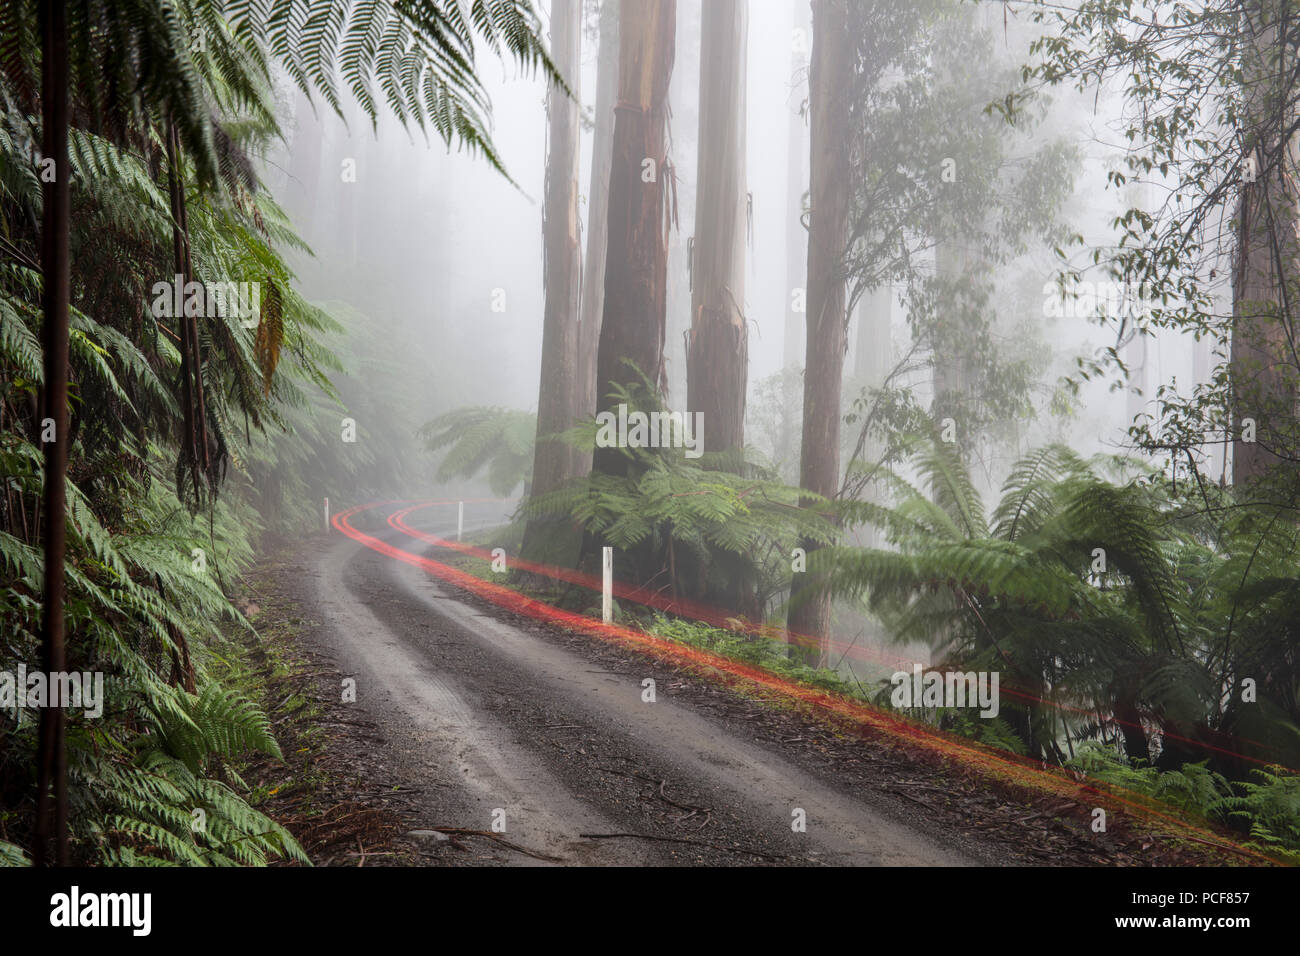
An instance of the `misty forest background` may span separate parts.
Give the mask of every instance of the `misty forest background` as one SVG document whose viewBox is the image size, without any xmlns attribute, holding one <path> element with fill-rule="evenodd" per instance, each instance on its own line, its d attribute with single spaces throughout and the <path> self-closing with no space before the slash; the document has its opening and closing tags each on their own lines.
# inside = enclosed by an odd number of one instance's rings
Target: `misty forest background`
<svg viewBox="0 0 1300 956">
<path fill-rule="evenodd" d="M 602 545 L 615 547 L 617 578 L 648 598 L 619 605 L 621 620 L 886 706 L 896 659 L 1001 674 L 1001 716 L 919 707 L 911 716 L 1037 761 L 1095 775 L 1237 831 L 1252 845 L 1300 861 L 1300 429 L 1298 149 L 1300 10 L 1294 0 L 1209 0 L 1203 3 L 661 0 L 76 0 L 5 0 L 0 26 L 0 665 L 108 673 L 104 718 L 17 705 L 0 713 L 0 861 L 245 864 L 306 857 L 236 772 L 241 754 L 280 752 L 255 693 L 233 677 L 234 584 L 272 541 L 320 547 L 321 509 L 392 497 L 498 497 L 511 518 L 478 539 L 534 562 L 598 573 Z M 703 413 L 703 458 L 672 448 L 595 448 L 594 413 L 619 406 Z M 258 315 L 156 316 L 152 287 L 174 278 L 261 283 Z M 592 613 L 598 595 L 516 572 L 511 584 L 564 607 Z"/>
</svg>

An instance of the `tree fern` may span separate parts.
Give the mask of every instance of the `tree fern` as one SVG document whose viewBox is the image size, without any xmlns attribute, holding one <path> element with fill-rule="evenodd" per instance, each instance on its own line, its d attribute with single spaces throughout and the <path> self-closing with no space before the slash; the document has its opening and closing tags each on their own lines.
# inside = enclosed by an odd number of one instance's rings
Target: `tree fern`
<svg viewBox="0 0 1300 956">
<path fill-rule="evenodd" d="M 1286 728 L 1295 726 L 1296 702 L 1284 693 L 1279 709 L 1277 689 L 1295 686 L 1291 664 L 1276 655 L 1247 665 L 1252 672 L 1286 675 L 1271 682 L 1270 700 L 1248 710 L 1220 693 L 1226 676 L 1242 673 L 1250 649 L 1285 647 L 1277 605 L 1262 614 L 1239 608 L 1244 594 L 1294 596 L 1278 556 L 1295 554 L 1296 536 L 1268 523 L 1261 539 L 1257 520 L 1245 529 L 1236 518 L 1217 528 L 1201 514 L 1182 519 L 1175 503 L 1146 484 L 1109 483 L 1097 471 L 1113 472 L 1120 463 L 1107 458 L 1085 463 L 1065 448 L 1049 447 L 1030 455 L 1012 469 L 989 526 L 975 510 L 979 504 L 955 457 L 941 448 L 922 451 L 914 463 L 934 491 L 934 499 L 900 478 L 884 472 L 882 485 L 895 496 L 891 504 L 850 503 L 842 511 L 851 519 L 881 525 L 897 550 L 829 549 L 814 557 L 811 567 L 828 575 L 836 594 L 863 599 L 898 640 L 928 640 L 955 667 L 977 662 L 1009 672 L 1003 683 L 1036 698 L 1050 686 L 1055 703 L 1108 714 L 1119 697 L 1133 698 L 1157 732 L 1155 740 L 1172 766 L 1200 754 L 1195 743 L 1263 714 L 1274 715 L 1251 735 L 1271 741 L 1277 752 L 1292 752 Z M 1239 630 L 1230 665 L 1216 646 L 1233 626 Z M 1105 561 L 1103 574 L 1094 573 L 1098 554 Z M 1032 705 L 1039 721 L 1046 719 L 1040 705 Z"/>
<path fill-rule="evenodd" d="M 437 480 L 444 481 L 454 478 L 471 478 L 486 469 L 493 493 L 503 497 L 530 479 L 537 417 L 533 413 L 493 407 L 466 407 L 446 413 L 423 425 L 418 434 L 430 452 L 448 449 L 437 471 Z"/>
<path fill-rule="evenodd" d="M 487 119 L 489 108 L 487 93 L 475 74 L 476 42 L 495 54 L 511 56 L 522 68 L 545 70 L 549 79 L 563 84 L 542 43 L 538 18 L 528 0 L 471 0 L 469 20 L 464 19 L 461 3 L 448 0 L 351 0 L 341 3 L 324 0 L 269 0 L 264 7 L 239 0 L 227 0 L 222 6 L 237 35 L 270 52 L 304 93 L 317 92 L 342 116 L 337 80 L 339 74 L 354 98 L 373 122 L 378 118 L 378 95 L 400 120 L 436 134 L 447 144 L 456 143 L 481 155 L 502 173 L 504 165 L 492 142 Z"/>
</svg>

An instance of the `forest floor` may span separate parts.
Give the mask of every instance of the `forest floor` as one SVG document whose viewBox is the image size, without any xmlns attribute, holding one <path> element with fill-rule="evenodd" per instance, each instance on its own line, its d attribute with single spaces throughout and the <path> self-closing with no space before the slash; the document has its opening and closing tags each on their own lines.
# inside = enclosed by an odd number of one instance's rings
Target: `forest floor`
<svg viewBox="0 0 1300 956">
<path fill-rule="evenodd" d="M 243 774 L 262 796 L 259 807 L 293 831 L 316 865 L 1182 865 L 1218 865 L 1247 862 L 1210 844 L 1177 840 L 1125 814 L 1111 813 L 1105 833 L 1091 832 L 1092 804 L 1014 786 L 885 734 L 851 733 L 808 712 L 721 685 L 655 657 L 511 614 L 336 534 L 320 535 L 270 552 L 244 582 L 243 607 L 259 634 L 244 638 L 268 688 L 266 700 L 286 762 L 258 759 Z M 432 550 L 377 526 L 367 532 L 418 554 Z M 655 678 L 657 702 L 643 702 L 641 681 Z M 355 681 L 355 702 L 343 701 L 347 679 Z M 801 809 L 807 831 L 791 828 Z"/>
</svg>

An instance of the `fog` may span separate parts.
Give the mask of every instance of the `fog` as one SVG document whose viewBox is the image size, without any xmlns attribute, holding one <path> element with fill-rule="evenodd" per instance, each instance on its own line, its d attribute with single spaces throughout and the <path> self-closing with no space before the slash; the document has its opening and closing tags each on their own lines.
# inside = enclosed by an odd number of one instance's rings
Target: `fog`
<svg viewBox="0 0 1300 956">
<path fill-rule="evenodd" d="M 0 748 L 0 864 L 500 864 L 508 853 L 559 864 L 737 863 L 1300 861 L 1296 768 L 1300 766 L 1300 340 L 1291 305 L 1300 300 L 1300 26 L 1291 3 L 1133 4 L 1095 0 L 434 0 L 96 3 L 8 3 L 0 14 L 0 444 L 7 482 L 0 511 L 0 701 L 7 716 Z"/>
<path fill-rule="evenodd" d="M 367 409 L 410 428 L 458 407 L 483 405 L 533 410 L 537 406 L 543 314 L 542 200 L 547 146 L 546 81 L 538 74 L 484 55 L 479 72 L 492 106 L 491 136 L 510 178 L 492 169 L 482 156 L 405 127 L 383 106 L 375 126 L 352 104 L 342 120 L 318 99 L 314 106 L 282 76 L 277 94 L 288 141 L 267 156 L 263 175 L 315 255 L 294 258 L 305 296 L 317 304 L 343 302 L 371 318 L 370 344 L 393 368 L 366 379 Z M 751 417 L 758 387 L 804 354 L 802 316 L 792 313 L 788 274 L 803 274 L 807 239 L 792 244 L 788 221 L 792 174 L 807 178 L 807 54 L 810 24 L 800 4 L 753 4 L 749 26 L 745 159 L 751 230 L 745 248 L 744 310 L 749 326 L 748 398 Z M 1052 352 L 1033 390 L 1036 413 L 1017 427 L 1019 438 L 1009 446 L 981 451 L 984 485 L 994 488 L 1011 458 L 1044 440 L 1063 440 L 1083 452 L 1123 448 L 1133 417 L 1147 411 L 1158 386 L 1176 382 L 1185 389 L 1210 374 L 1210 345 L 1167 333 L 1129 341 L 1120 350 L 1131 374 L 1126 387 L 1113 378 L 1085 383 L 1067 417 L 1052 416 L 1049 407 L 1060 377 L 1074 372 L 1077 356 L 1094 356 L 1115 342 L 1115 330 L 1073 314 L 1056 319 L 1042 296 L 1039 326 Z M 666 401 L 675 408 L 686 404 L 684 334 L 690 323 L 686 246 L 694 226 L 701 0 L 678 3 L 676 50 L 669 100 L 675 223 L 669 236 Z M 1092 245 L 1115 240 L 1112 221 L 1134 198 L 1134 191 L 1108 188 L 1105 173 L 1123 153 L 1116 136 L 1117 103 L 1112 93 L 1056 91 L 1040 135 L 1061 137 L 1080 150 L 1072 191 L 1060 219 Z M 579 210 L 587 235 L 596 71 L 595 11 L 587 9 L 579 95 L 583 109 Z M 1013 263 L 1015 280 L 1041 289 L 1056 281 L 1061 265 L 1042 244 Z M 1026 56 L 1030 32 L 1025 23 L 983 16 L 1008 64 Z M 893 349 L 900 353 L 909 336 L 907 306 L 892 286 L 874 291 L 875 302 L 890 301 Z M 859 321 L 849 323 L 846 369 L 852 370 L 859 350 L 872 348 Z M 918 396 L 933 396 L 923 375 L 911 382 Z M 1158 197 L 1147 187 L 1142 200 L 1153 204 Z M 400 379 L 401 392 L 384 393 Z"/>
<path fill-rule="evenodd" d="M 494 141 L 512 183 L 477 156 L 406 129 L 386 110 L 375 128 L 355 105 L 340 119 L 324 104 L 311 105 L 282 77 L 278 96 L 291 141 L 269 157 L 264 178 L 316 255 L 297 260 L 303 291 L 312 300 L 340 299 L 366 311 L 370 302 L 383 302 L 382 326 L 419 345 L 419 357 L 408 356 L 416 366 L 425 363 L 429 405 L 426 418 L 462 403 L 535 407 L 542 333 L 542 208 L 546 147 L 545 81 L 536 75 L 486 57 L 481 77 L 492 104 Z M 753 382 L 782 368 L 783 324 L 789 295 L 784 282 L 788 111 L 798 113 L 806 96 L 806 78 L 771 66 L 789 63 L 795 8 L 773 3 L 754 16 L 750 32 L 748 176 L 754 204 L 753 238 L 748 260 L 746 307 L 755 326 L 750 351 Z M 669 281 L 684 289 L 682 254 L 694 205 L 696 115 L 690 78 L 698 80 L 699 0 L 679 4 L 679 36 L 672 91 L 672 120 L 680 224 L 672 239 L 677 260 Z M 583 215 L 593 136 L 589 117 L 594 95 L 596 50 L 589 41 L 583 48 L 582 99 L 587 118 L 582 139 Z M 681 377 L 683 317 L 670 317 L 667 350 L 673 379 Z M 343 182 L 343 162 L 356 161 L 356 182 Z"/>
</svg>

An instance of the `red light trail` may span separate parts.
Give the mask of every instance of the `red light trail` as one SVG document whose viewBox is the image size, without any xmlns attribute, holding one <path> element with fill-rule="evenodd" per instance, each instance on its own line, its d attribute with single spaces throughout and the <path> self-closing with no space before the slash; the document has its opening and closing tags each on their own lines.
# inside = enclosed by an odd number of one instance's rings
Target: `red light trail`
<svg viewBox="0 0 1300 956">
<path fill-rule="evenodd" d="M 724 684 L 742 683 L 799 703 L 862 732 L 869 730 L 908 741 L 933 754 L 953 759 L 967 767 L 1023 786 L 1075 800 L 1086 793 L 1122 804 L 1140 817 L 1159 820 L 1172 827 L 1176 834 L 1266 862 L 1279 863 L 1263 852 L 1228 842 L 1220 835 L 1153 808 L 1143 801 L 1120 796 L 1114 787 L 1083 784 L 1061 772 L 1041 767 L 1036 762 L 1012 753 L 994 751 L 968 739 L 955 736 L 888 714 L 859 701 L 792 681 L 770 671 L 617 624 L 609 624 L 550 605 L 438 561 L 408 552 L 351 526 L 352 516 L 379 506 L 410 503 L 410 499 L 358 505 L 333 516 L 332 525 L 349 538 L 382 555 L 419 568 L 437 578 L 511 612 L 570 629 L 694 669 L 717 672 Z M 413 510 L 453 502 L 422 500 L 390 516 L 389 525 L 424 542 L 472 554 L 480 550 L 408 528 L 402 519 Z M 565 569 L 551 568 L 549 577 L 559 573 L 584 577 Z M 525 568 L 525 563 L 515 559 L 515 567 Z M 629 595 L 638 590 L 622 586 Z"/>
<path fill-rule="evenodd" d="M 770 627 L 741 619 L 703 603 L 670 597 L 644 587 L 625 584 L 615 580 L 612 589 L 615 597 L 732 632 L 743 632 L 774 641 Z M 423 501 L 394 512 L 387 519 L 387 523 L 401 533 L 434 546 L 453 550 L 491 562 L 494 556 L 488 551 L 459 541 L 451 540 L 413 528 L 405 521 L 408 515 L 433 506 L 452 502 Z M 892 655 L 831 636 L 826 640 L 832 651 L 855 660 L 883 665 L 910 672 L 915 660 Z M 602 588 L 601 578 L 572 569 L 512 558 L 511 566 L 530 573 L 600 592 Z M 1063 713 L 1067 712 L 1099 722 L 1107 718 L 1117 725 L 1143 729 L 1139 726 L 1116 717 L 1105 718 L 1099 713 L 1058 701 L 1045 699 L 1012 685 L 1002 685 L 1001 693 Z M 1275 762 L 1248 756 L 1232 750 L 1163 730 L 1162 736 L 1208 753 L 1215 753 L 1264 767 L 1280 766 L 1293 772 L 1300 772 Z M 789 631 L 790 642 L 804 647 L 815 646 L 813 637 Z M 476 501 L 490 501 L 495 499 L 472 499 Z M 1240 738 L 1244 744 L 1254 742 Z"/>
</svg>

